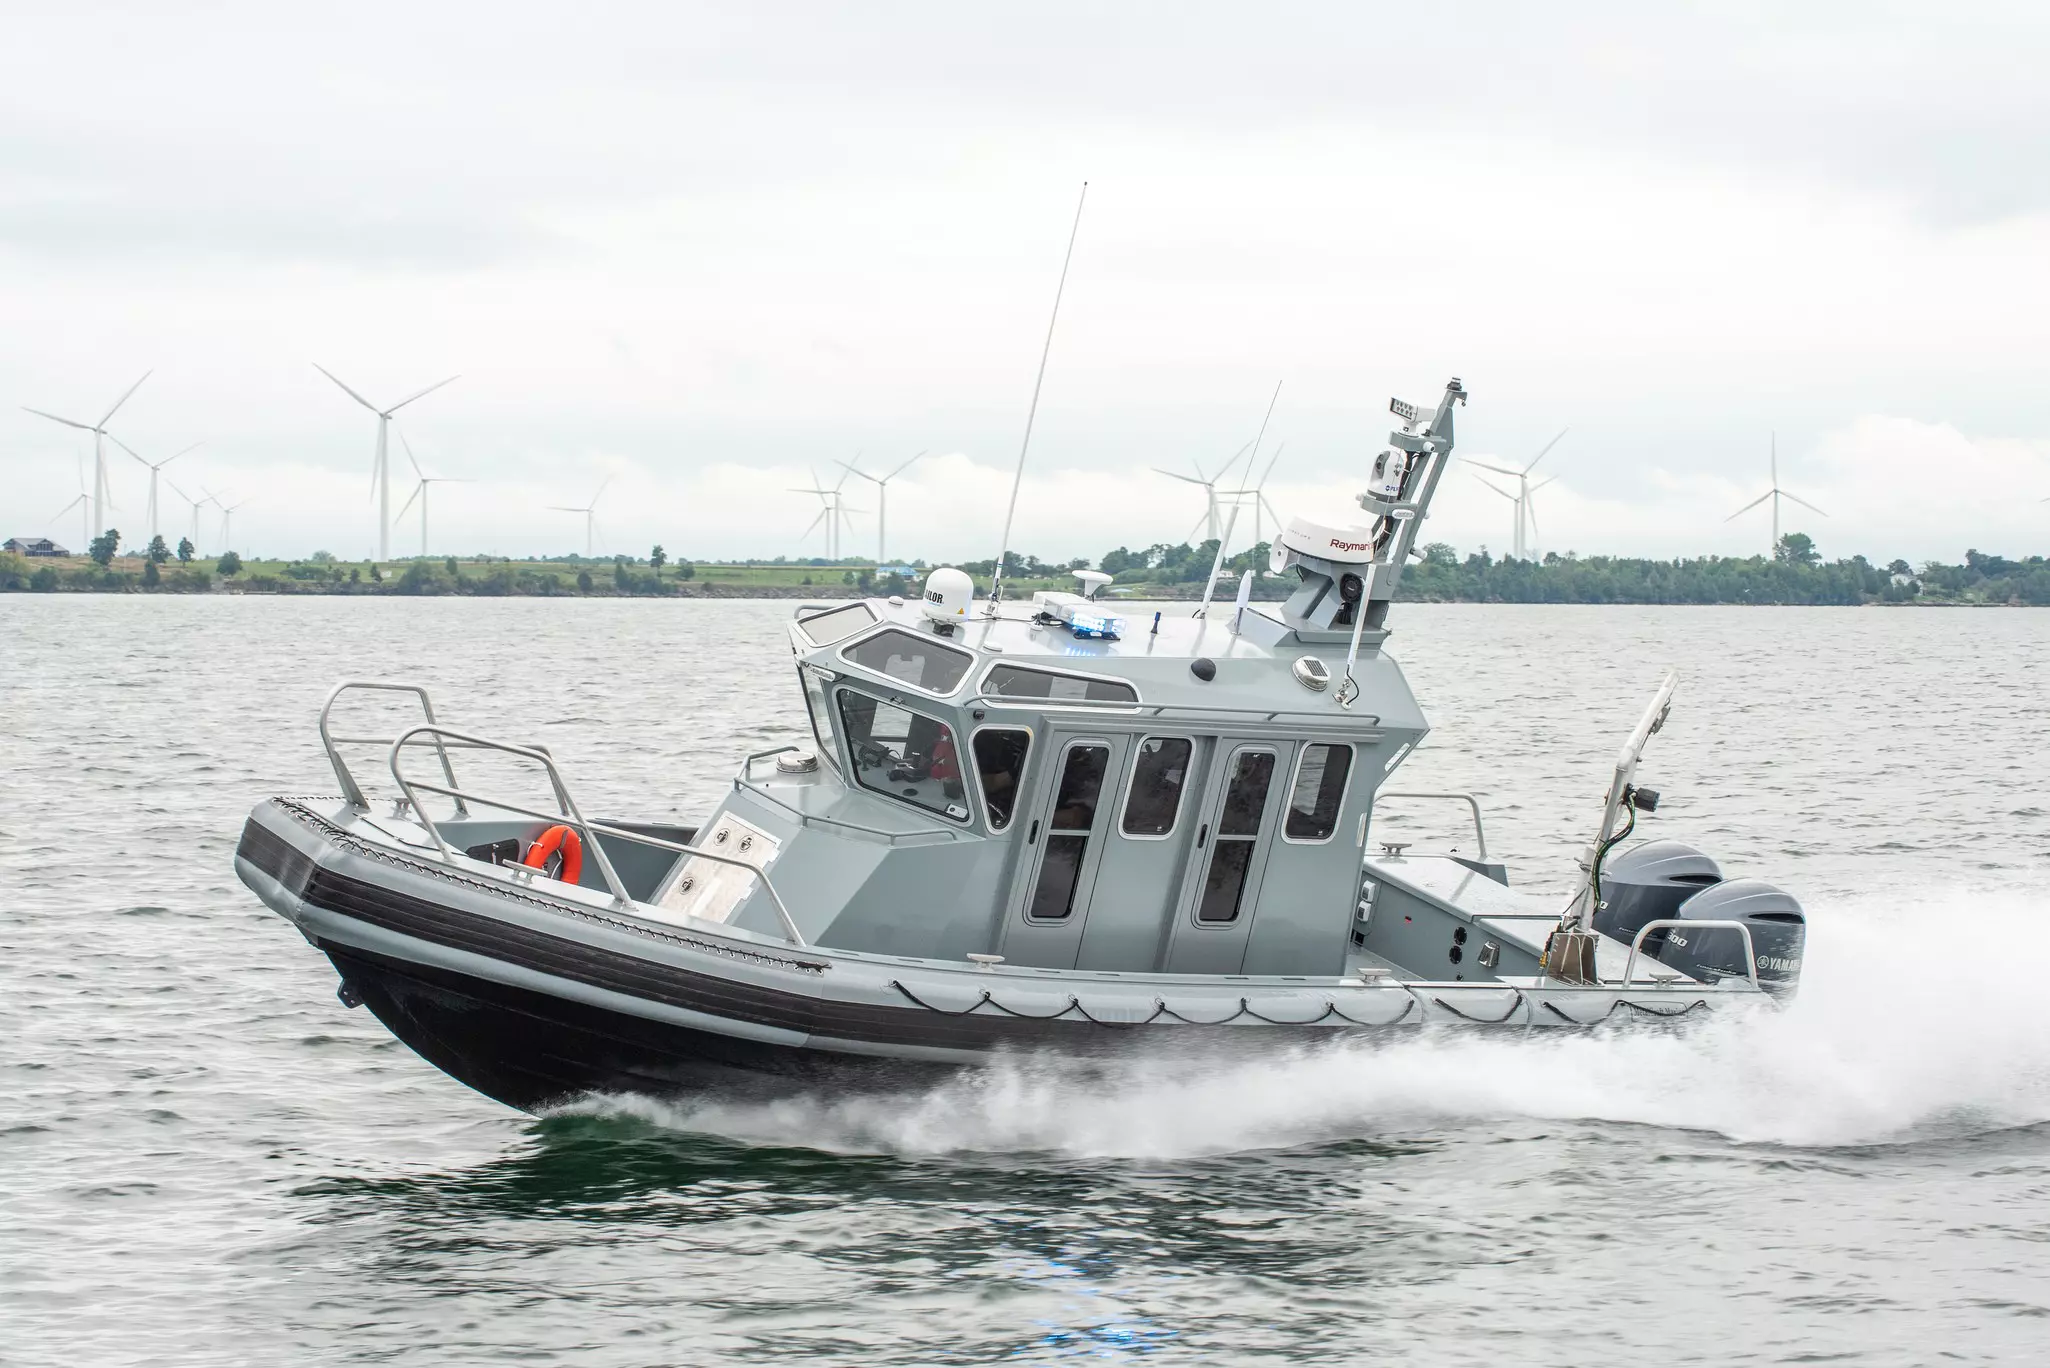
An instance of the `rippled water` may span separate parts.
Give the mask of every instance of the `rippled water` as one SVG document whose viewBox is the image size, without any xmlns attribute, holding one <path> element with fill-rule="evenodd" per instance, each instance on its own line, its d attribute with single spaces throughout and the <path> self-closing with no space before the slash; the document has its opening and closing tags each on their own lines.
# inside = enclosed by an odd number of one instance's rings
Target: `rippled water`
<svg viewBox="0 0 2050 1368">
<path fill-rule="evenodd" d="M 334 999 L 334 972 L 232 878 L 231 855 L 245 810 L 267 793 L 333 791 L 312 731 L 322 692 L 339 675 L 417 677 L 437 687 L 446 721 L 545 740 L 594 811 L 645 817 L 702 814 L 742 753 L 790 740 L 802 722 L 776 604 L 14 597 L 0 608 L 0 1363 L 977 1362 L 1085 1357 L 1183 1362 L 2037 1362 L 2050 1355 L 2050 1022 L 2034 954 L 2050 904 L 2050 613 L 1409 606 L 1394 642 L 1437 729 L 1399 785 L 1476 789 L 1518 883 L 1562 889 L 1615 746 L 1666 663 L 1687 679 L 1647 773 L 1667 798 L 1653 825 L 1798 892 L 1813 919 L 1803 994 L 1790 1013 L 1690 1031 L 1545 1040 L 1434 1038 L 1231 1068 L 1136 1060 L 1106 1071 L 1010 1063 L 914 1095 L 749 1105 L 605 1099 L 535 1122 L 447 1080 Z M 1417 809 L 1414 827 L 1450 834 L 1454 815 Z"/>
</svg>

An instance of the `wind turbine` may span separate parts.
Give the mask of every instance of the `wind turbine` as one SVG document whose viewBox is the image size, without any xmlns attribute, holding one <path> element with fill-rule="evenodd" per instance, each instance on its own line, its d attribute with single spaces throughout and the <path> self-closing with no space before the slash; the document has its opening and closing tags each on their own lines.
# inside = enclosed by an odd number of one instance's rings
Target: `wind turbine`
<svg viewBox="0 0 2050 1368">
<path fill-rule="evenodd" d="M 1199 519 L 1197 526 L 1204 529 L 1208 540 L 1218 540 L 1220 536 L 1218 517 L 1220 505 L 1220 491 L 1217 486 L 1234 464 L 1251 449 L 1253 443 L 1247 443 L 1212 477 L 1204 477 L 1200 464 L 1191 462 L 1196 474 L 1194 478 L 1156 467 L 1154 472 L 1203 488 L 1206 494 L 1206 510 L 1203 518 Z"/>
<path fill-rule="evenodd" d="M 379 529 L 378 556 L 380 560 L 389 559 L 390 511 L 389 504 L 388 431 L 392 416 L 399 410 L 460 377 L 451 376 L 385 409 L 380 409 L 316 363 L 312 363 L 317 369 L 351 397 L 378 416 L 377 438 L 373 470 L 373 493 L 379 502 Z"/>
<path fill-rule="evenodd" d="M 1511 498 L 1515 505 L 1514 516 L 1513 554 L 1516 559 L 1529 559 L 1530 543 L 1526 535 L 1526 521 L 1533 533 L 1537 529 L 1531 496 L 1535 490 L 1552 481 L 1548 479 L 1533 487 L 1528 476 L 1571 428 L 1563 429 L 1538 452 L 1531 462 L 1520 470 L 1492 465 L 1468 458 L 1468 464 L 1513 478 L 1518 482 L 1517 493 L 1510 494 L 1490 484 L 1499 493 Z"/>
<path fill-rule="evenodd" d="M 1285 447 L 1283 443 L 1278 446 L 1256 484 L 1249 488 L 1227 491 L 1220 491 L 1220 495 L 1228 498 L 1238 505 L 1251 507 L 1255 516 L 1254 545 L 1258 545 L 1264 538 L 1262 513 L 1272 516 L 1278 531 L 1282 528 L 1282 521 L 1264 497 L 1264 487 Z"/>
<path fill-rule="evenodd" d="M 147 372 L 122 395 L 97 424 L 87 424 L 40 410 L 24 407 L 25 411 L 94 434 L 95 475 L 90 508 L 91 522 L 105 531 L 105 510 L 112 505 L 103 443 L 107 436 L 106 425 L 152 372 Z"/>
<path fill-rule="evenodd" d="M 233 513 L 248 503 L 249 499 L 243 499 L 232 505 L 226 504 L 217 496 L 212 495 L 210 491 L 206 491 L 209 500 L 213 502 L 221 513 L 221 542 L 224 551 L 234 549 L 231 531 L 231 519 Z"/>
<path fill-rule="evenodd" d="M 613 478 L 608 476 L 598 487 L 588 504 L 582 507 L 548 506 L 554 511 L 566 511 L 584 515 L 586 520 L 587 541 L 586 560 L 594 556 L 595 526 L 595 509 L 600 497 Z M 423 529 L 424 527 L 424 503 L 423 505 Z"/>
<path fill-rule="evenodd" d="M 109 434 L 110 439 L 125 452 L 149 469 L 150 479 L 146 510 L 147 521 L 151 539 L 156 538 L 160 533 L 159 520 L 158 481 L 159 471 L 203 443 L 194 443 L 162 461 L 151 463 L 124 443 Z"/>
<path fill-rule="evenodd" d="M 401 429 L 400 435 L 402 446 L 419 480 L 413 492 L 401 507 L 397 516 L 402 517 L 415 498 L 420 501 L 420 534 L 421 546 L 420 555 L 424 558 L 428 553 L 428 491 L 431 483 L 472 482 L 458 477 L 428 477 L 418 464 Z"/>
<path fill-rule="evenodd" d="M 922 451 L 901 464 L 887 475 L 878 477 L 861 470 L 853 463 L 839 462 L 850 472 L 876 485 L 879 491 L 878 530 L 878 568 L 887 563 L 886 545 L 887 513 L 887 489 L 889 483 L 928 452 Z"/>
<path fill-rule="evenodd" d="M 79 493 L 52 517 L 51 522 L 55 523 L 74 508 L 82 508 L 82 520 L 89 524 L 84 528 L 85 538 L 80 550 L 90 545 L 92 535 L 90 531 L 89 522 L 91 513 L 90 500 L 86 492 L 82 470 L 76 472 L 78 477 Z"/>
<path fill-rule="evenodd" d="M 837 562 L 841 557 L 840 535 L 844 524 L 851 530 L 850 514 L 861 510 L 850 509 L 845 505 L 843 489 L 846 474 L 830 490 L 820 483 L 814 469 L 813 474 L 814 486 L 807 489 L 792 488 L 791 492 L 810 493 L 819 496 L 823 505 L 819 514 L 807 527 L 803 535 L 807 535 L 824 522 L 827 542 L 827 560 Z"/>
<path fill-rule="evenodd" d="M 1777 474 L 1776 431 L 1771 436 L 1771 463 L 1772 485 L 1767 492 L 1726 518 L 1726 524 L 1770 499 L 1772 503 L 1772 550 L 1776 556 L 1780 543 L 1780 500 L 1784 499 L 1825 517 L 1829 516 L 1814 505 L 1779 487 Z"/>
<path fill-rule="evenodd" d="M 191 542 L 196 553 L 200 543 L 200 508 L 206 503 L 212 501 L 210 496 L 204 499 L 193 499 L 166 477 L 165 481 L 179 497 L 190 505 L 191 513 Z"/>
</svg>

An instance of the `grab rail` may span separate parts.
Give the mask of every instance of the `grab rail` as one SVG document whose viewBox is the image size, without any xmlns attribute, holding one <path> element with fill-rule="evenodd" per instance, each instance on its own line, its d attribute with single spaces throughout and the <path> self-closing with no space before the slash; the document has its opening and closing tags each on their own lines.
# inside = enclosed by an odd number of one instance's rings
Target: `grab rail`
<svg viewBox="0 0 2050 1368">
<path fill-rule="evenodd" d="M 1753 940 L 1749 926 L 1741 921 L 1719 920 L 1657 919 L 1644 924 L 1634 938 L 1620 988 L 1626 989 L 1630 986 L 1636 963 L 1647 935 L 1653 930 L 1674 928 L 1735 929 L 1741 934 L 1745 946 L 1749 981 L 1753 989 L 1762 992 Z"/>
<path fill-rule="evenodd" d="M 1158 718 L 1215 714 L 1242 715 L 1270 723 L 1285 718 L 1333 724 L 1332 729 L 1357 738 L 1358 727 L 1349 724 L 1364 722 L 1369 728 L 1380 725 L 1380 715 L 1335 715 L 1303 709 L 1279 709 L 1220 704 L 1153 703 L 1127 700 L 1069 700 L 1034 696 L 994 694 L 978 692 L 960 700 L 960 707 L 981 706 L 1017 710 L 1057 709 L 1064 711 L 1083 711 Z"/>
<path fill-rule="evenodd" d="M 390 744 L 389 739 L 380 737 L 334 736 L 330 728 L 330 714 L 339 697 L 350 690 L 410 693 L 418 698 L 428 724 L 434 724 L 436 720 L 430 697 L 425 686 L 411 683 L 362 680 L 343 680 L 334 685 L 325 698 L 318 718 L 318 732 L 345 799 L 354 808 L 367 812 L 371 806 L 337 748 L 341 744 Z M 457 782 L 445 746 L 436 744 L 444 775 L 451 787 Z M 456 798 L 456 807 L 459 814 L 468 815 L 461 799 Z"/>
<path fill-rule="evenodd" d="M 389 759 L 392 774 L 422 824 L 433 838 L 444 859 L 453 860 L 456 853 L 418 798 L 416 790 L 448 797 L 461 806 L 465 798 L 484 806 L 549 821 L 560 815 L 584 834 L 609 892 L 622 910 L 636 905 L 596 836 L 603 834 L 692 857 L 743 868 L 758 877 L 775 906 L 787 938 L 798 946 L 808 945 L 766 870 L 747 861 L 586 819 L 569 792 L 553 760 L 545 749 L 490 740 L 430 723 L 414 727 L 392 742 Z M 546 771 L 561 811 L 555 815 L 487 795 L 457 790 L 452 777 L 448 787 L 407 778 L 400 765 L 402 751 L 423 736 L 431 737 L 437 748 L 449 740 L 465 748 L 494 750 L 539 762 Z"/>
<path fill-rule="evenodd" d="M 1477 860 L 1487 861 L 1487 850 L 1480 806 L 1475 796 L 1467 792 L 1389 791 L 1382 790 L 1374 794 L 1378 810 L 1378 800 L 1385 798 L 1435 799 L 1462 801 L 1468 805 L 1471 811 L 1477 844 Z"/>
<path fill-rule="evenodd" d="M 788 744 L 750 754 L 743 758 L 740 773 L 732 780 L 735 791 L 744 791 L 788 813 L 802 825 L 816 824 L 839 827 L 880 838 L 894 845 L 899 838 L 939 835 L 953 840 L 957 835 L 956 829 L 936 827 L 913 828 L 905 831 L 892 831 L 848 820 L 808 812 L 776 796 L 754 780 L 752 769 L 754 762 L 782 753 L 803 749 L 799 744 Z"/>
</svg>

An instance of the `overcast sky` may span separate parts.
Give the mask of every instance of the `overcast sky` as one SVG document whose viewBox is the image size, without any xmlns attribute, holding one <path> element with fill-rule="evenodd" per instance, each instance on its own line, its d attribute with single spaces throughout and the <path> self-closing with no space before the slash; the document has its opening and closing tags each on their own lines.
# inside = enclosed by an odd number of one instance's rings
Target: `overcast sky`
<svg viewBox="0 0 2050 1368">
<path fill-rule="evenodd" d="M 891 556 L 991 556 L 1079 183 L 1091 186 L 1035 435 L 1015 546 L 1061 556 L 1189 536 L 1203 499 L 1148 467 L 1214 467 L 1252 438 L 1277 380 L 1271 500 L 1285 513 L 1340 516 L 1386 431 L 1390 393 L 1428 403 L 1454 373 L 1471 389 L 1461 453 L 1520 465 L 1567 425 L 1536 501 L 1543 549 L 1670 555 L 1764 550 L 1768 515 L 1723 516 L 1764 491 L 1775 430 L 1783 484 L 1830 514 L 1789 518 L 1831 554 L 1957 558 L 1968 545 L 2015 555 L 2050 551 L 2050 286 L 2050 5 L 1128 4 L 99 6 L 10 5 L 0 56 L 0 532 L 80 537 L 78 518 L 56 519 L 91 439 L 20 411 L 21 404 L 91 420 L 153 368 L 111 430 L 152 459 L 203 440 L 170 474 L 234 502 L 241 550 L 364 556 L 376 543 L 368 476 L 376 421 L 312 368 L 317 361 L 381 404 L 460 372 L 400 418 L 428 473 L 481 480 L 434 490 L 431 550 L 522 555 L 582 549 L 582 521 L 544 506 L 583 503 L 603 479 L 598 550 L 716 556 L 819 552 L 814 499 L 787 490 L 856 456 L 873 469 L 931 450 L 891 491 Z M 1510 506 L 1462 470 L 1449 478 L 1429 538 L 1504 549 Z M 144 536 L 144 472 L 116 452 L 114 523 Z M 874 550 L 874 490 L 860 487 L 847 552 Z M 165 531 L 190 525 L 166 489 Z M 419 549 L 410 512 L 393 552 Z"/>
</svg>

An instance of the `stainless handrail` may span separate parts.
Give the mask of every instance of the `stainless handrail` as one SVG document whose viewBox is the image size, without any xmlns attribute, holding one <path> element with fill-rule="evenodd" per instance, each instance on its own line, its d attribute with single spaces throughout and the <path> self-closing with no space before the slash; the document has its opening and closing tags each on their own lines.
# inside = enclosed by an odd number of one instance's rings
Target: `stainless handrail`
<svg viewBox="0 0 2050 1368">
<path fill-rule="evenodd" d="M 1285 718 L 1301 719 L 1333 724 L 1332 729 L 1357 737 L 1358 728 L 1352 724 L 1363 721 L 1370 726 L 1379 726 L 1380 715 L 1329 714 L 1305 710 L 1276 709 L 1223 704 L 1150 703 L 1142 701 L 1066 700 L 1017 695 L 978 693 L 960 700 L 959 706 L 992 706 L 1015 710 L 1059 709 L 1065 711 L 1084 711 L 1150 717 L 1215 714 L 1243 715 L 1270 722 Z"/>
<path fill-rule="evenodd" d="M 452 861 L 456 853 L 417 798 L 416 790 L 448 796 L 460 805 L 466 797 L 478 804 L 547 821 L 561 815 L 588 838 L 591 851 L 614 901 L 621 909 L 636 906 L 596 836 L 601 833 L 691 857 L 744 868 L 757 876 L 774 904 L 788 939 L 800 946 L 808 945 L 765 869 L 746 861 L 586 819 L 569 793 L 551 756 L 539 748 L 503 743 L 426 723 L 409 730 L 392 743 L 389 761 L 393 776 L 444 858 Z M 540 762 L 547 772 L 562 812 L 554 815 L 484 794 L 471 793 L 407 778 L 400 766 L 401 751 L 422 734 L 463 743 L 467 748 L 489 749 Z"/>
<path fill-rule="evenodd" d="M 1397 791 L 1378 790 L 1375 795 L 1376 811 L 1380 799 L 1387 798 L 1435 799 L 1464 801 L 1471 810 L 1477 845 L 1477 859 L 1484 861 L 1488 859 L 1481 809 L 1476 797 L 1469 792 Z"/>
<path fill-rule="evenodd" d="M 390 739 L 379 737 L 335 737 L 330 730 L 330 714 L 336 702 L 343 693 L 353 689 L 414 694 L 419 699 L 428 724 L 434 724 L 436 720 L 428 692 L 424 686 L 410 683 L 362 680 L 343 680 L 334 685 L 325 698 L 318 718 L 318 730 L 323 746 L 343 790 L 345 800 L 360 811 L 369 811 L 370 804 L 337 749 L 339 744 L 388 744 Z M 437 749 L 445 776 L 452 787 L 457 782 L 446 749 L 437 742 Z M 459 797 L 456 802 L 458 814 L 468 815 Z"/>
<path fill-rule="evenodd" d="M 1633 940 L 1620 989 L 1629 988 L 1642 945 L 1649 932 L 1658 929 L 1685 928 L 1716 929 L 1735 929 L 1741 934 L 1746 950 L 1749 983 L 1754 990 L 1763 991 L 1759 978 L 1754 944 L 1749 926 L 1741 921 L 1708 919 L 1699 920 L 1681 919 L 1657 919 L 1646 923 L 1640 929 Z"/>
</svg>

